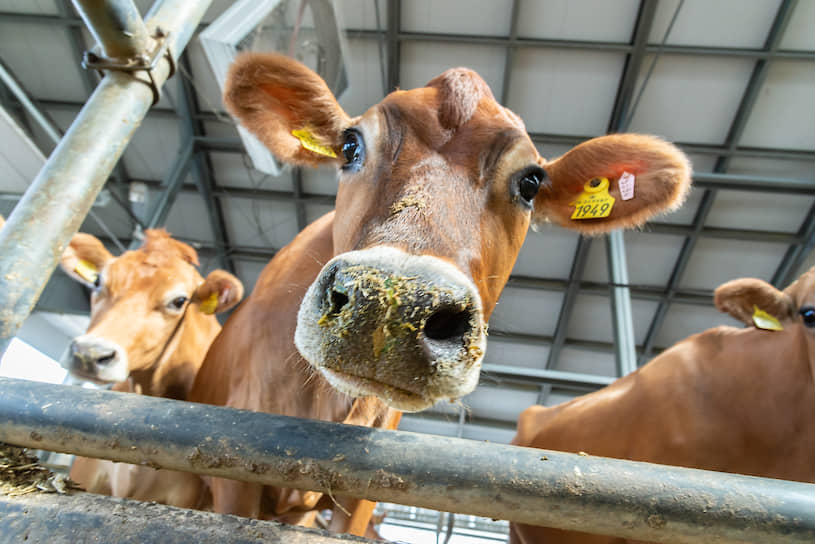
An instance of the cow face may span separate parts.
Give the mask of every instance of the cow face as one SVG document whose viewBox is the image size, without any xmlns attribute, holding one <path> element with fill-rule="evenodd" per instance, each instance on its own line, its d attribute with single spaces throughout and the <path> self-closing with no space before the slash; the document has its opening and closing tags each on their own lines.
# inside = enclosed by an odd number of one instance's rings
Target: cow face
<svg viewBox="0 0 815 544">
<path fill-rule="evenodd" d="M 756 315 L 758 311 L 763 312 L 778 322 L 778 329 L 802 327 L 810 334 L 815 335 L 815 266 L 801 276 L 794 282 L 782 291 L 762 280 L 751 278 L 744 278 L 730 281 L 718 287 L 714 293 L 714 303 L 719 310 L 727 313 L 749 326 L 768 328 Z"/>
<path fill-rule="evenodd" d="M 123 382 L 134 373 L 154 372 L 164 365 L 179 363 L 174 358 L 178 354 L 184 333 L 208 320 L 216 327 L 215 317 L 189 314 L 202 312 L 208 314 L 228 310 L 242 298 L 243 286 L 237 278 L 222 270 L 212 271 L 205 281 L 194 267 L 198 265 L 197 253 L 190 246 L 174 240 L 163 230 L 147 230 L 143 247 L 114 258 L 96 237 L 82 233 L 76 234 L 61 258 L 61 267 L 69 276 L 92 289 L 90 324 L 86 334 L 73 340 L 61 365 L 74 374 L 97 383 Z"/>
<path fill-rule="evenodd" d="M 359 118 L 351 118 L 341 109 L 321 79 L 299 63 L 277 55 L 248 54 L 238 60 L 229 74 L 225 98 L 228 109 L 284 162 L 311 166 L 333 164 L 340 172 L 334 229 L 334 254 L 302 301 L 295 338 L 300 353 L 338 389 L 354 396 L 376 395 L 395 408 L 410 411 L 426 408 L 439 399 L 454 399 L 472 391 L 477 382 L 486 342 L 486 323 L 505 284 L 531 221 L 553 221 L 591 234 L 640 223 L 658 211 L 679 205 L 687 192 L 690 170 L 686 158 L 669 144 L 655 138 L 636 135 L 607 136 L 584 143 L 554 162 L 540 158 L 519 117 L 496 102 L 489 88 L 477 74 L 464 68 L 449 70 L 420 89 L 394 92 Z M 608 193 L 618 198 L 604 219 L 573 220 L 574 202 L 595 178 L 608 178 Z M 636 176 L 636 197 L 622 201 L 617 181 L 625 171 Z"/>
</svg>

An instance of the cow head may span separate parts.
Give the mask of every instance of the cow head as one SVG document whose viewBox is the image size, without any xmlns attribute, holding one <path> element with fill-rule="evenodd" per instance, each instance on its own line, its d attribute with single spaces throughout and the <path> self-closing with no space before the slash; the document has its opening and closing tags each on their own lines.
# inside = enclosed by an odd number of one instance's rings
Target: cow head
<svg viewBox="0 0 815 544">
<path fill-rule="evenodd" d="M 473 71 L 461 68 L 449 70 L 418 89 L 394 92 L 360 117 L 351 118 L 342 110 L 322 80 L 302 64 L 275 54 L 247 54 L 238 59 L 230 71 L 224 98 L 229 111 L 285 162 L 307 166 L 332 165 L 340 172 L 334 229 L 334 254 L 305 296 L 299 313 L 295 341 L 302 355 L 336 388 L 353 396 L 377 395 L 393 407 L 410 412 L 426 408 L 439 399 L 460 397 L 476 387 L 486 342 L 486 324 L 512 268 L 531 222 L 551 221 L 587 233 L 603 233 L 619 227 L 637 226 L 655 213 L 680 205 L 689 187 L 690 166 L 683 154 L 670 144 L 653 137 L 637 135 L 606 136 L 583 143 L 553 162 L 540 158 L 519 117 L 496 102 L 486 83 Z M 573 203 L 594 178 L 608 178 L 609 194 L 618 198 L 605 219 L 572 220 Z M 634 199 L 621 200 L 617 181 L 625 171 L 637 179 Z"/>
<path fill-rule="evenodd" d="M 198 258 L 194 248 L 171 238 L 164 230 L 146 230 L 144 244 L 140 249 L 127 252 L 117 258 L 112 256 L 96 237 L 82 233 L 76 234 L 63 254 L 60 265 L 69 276 L 92 289 L 90 324 L 86 334 L 74 339 L 61 365 L 76 375 L 99 383 L 122 382 L 133 376 L 153 395 L 163 395 L 161 384 L 169 378 L 166 373 L 196 370 L 219 326 L 212 314 L 230 309 L 243 297 L 243 286 L 237 278 L 222 270 L 214 270 L 204 280 L 197 270 Z M 207 338 L 197 337 L 202 332 Z"/>
<path fill-rule="evenodd" d="M 782 291 L 762 280 L 753 278 L 743 278 L 730 281 L 718 287 L 714 293 L 714 303 L 719 310 L 727 313 L 747 325 L 768 328 L 762 322 L 761 316 L 756 317 L 758 312 L 762 312 L 777 321 L 780 329 L 802 325 L 815 335 L 815 266 Z M 763 321 L 767 323 L 767 317 L 763 317 Z"/>
</svg>

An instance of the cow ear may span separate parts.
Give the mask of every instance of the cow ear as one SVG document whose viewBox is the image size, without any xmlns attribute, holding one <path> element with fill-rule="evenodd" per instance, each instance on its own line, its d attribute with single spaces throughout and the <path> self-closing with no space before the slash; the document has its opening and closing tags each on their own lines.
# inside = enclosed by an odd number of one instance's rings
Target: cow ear
<svg viewBox="0 0 815 544">
<path fill-rule="evenodd" d="M 223 312 L 232 308 L 243 298 L 244 290 L 242 282 L 236 277 L 228 272 L 219 269 L 211 272 L 204 281 L 196 290 L 192 298 L 191 302 L 199 305 L 199 310 L 206 314 L 213 314 Z"/>
<path fill-rule="evenodd" d="M 743 278 L 724 283 L 714 291 L 714 303 L 717 309 L 730 315 L 747 325 L 755 325 L 753 317 L 757 309 L 762 311 L 779 321 L 794 317 L 795 311 L 795 304 L 790 296 L 762 280 L 750 278 Z"/>
<path fill-rule="evenodd" d="M 619 228 L 637 227 L 656 214 L 678 208 L 687 196 L 691 181 L 691 166 L 686 156 L 675 146 L 656 137 L 637 134 L 615 134 L 595 138 L 578 145 L 561 157 L 541 165 L 547 174 L 548 182 L 543 184 L 535 200 L 533 222 L 550 221 L 585 234 L 600 234 Z M 586 209 L 581 205 L 585 197 L 593 194 L 602 195 L 606 190 L 613 203 L 606 199 L 599 201 L 601 205 Z M 601 218 L 599 210 L 611 212 Z M 602 208 L 603 203 L 609 204 L 608 208 Z"/>
<path fill-rule="evenodd" d="M 67 275 L 86 286 L 93 288 L 99 275 L 108 262 L 114 259 L 112 255 L 96 237 L 85 233 L 76 233 L 60 258 L 60 266 Z"/>
<path fill-rule="evenodd" d="M 344 131 L 350 124 L 350 119 L 342 109 L 325 83 L 318 75 L 302 64 L 286 56 L 269 53 L 245 53 L 237 58 L 230 68 L 225 85 L 224 100 L 227 109 L 247 129 L 271 150 L 273 154 L 284 162 L 298 165 L 317 166 L 324 164 L 341 164 L 340 153 L 344 139 Z"/>
</svg>

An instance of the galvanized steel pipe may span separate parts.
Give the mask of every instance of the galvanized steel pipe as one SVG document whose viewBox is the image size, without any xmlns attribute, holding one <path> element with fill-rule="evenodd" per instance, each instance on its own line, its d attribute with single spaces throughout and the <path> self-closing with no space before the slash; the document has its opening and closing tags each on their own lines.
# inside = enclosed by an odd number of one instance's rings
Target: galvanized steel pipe
<svg viewBox="0 0 815 544">
<path fill-rule="evenodd" d="M 122 61 L 143 54 L 154 47 L 154 43 L 138 9 L 132 0 L 73 0 L 73 4 L 89 30 L 100 46 L 105 57 Z"/>
<path fill-rule="evenodd" d="M 3 287 L 0 291 L 0 350 L 4 350 L 34 306 L 67 243 L 80 226 L 96 197 L 153 101 L 153 94 L 149 85 L 128 73 L 109 72 L 92 95 L 0 231 L 0 279 Z M 148 15 L 147 28 L 152 30 L 159 26 L 170 34 L 167 39 L 172 58 L 176 59 L 188 42 L 211 0 L 164 0 L 157 3 Z M 169 61 L 161 59 L 153 72 L 153 78 L 160 87 L 170 72 Z M 118 7 L 119 1 L 109 0 L 106 5 Z"/>
<path fill-rule="evenodd" d="M 658 542 L 815 542 L 815 485 L 577 455 L 405 432 L 394 432 L 244 411 L 142 396 L 43 384 L 0 378 L 0 442 L 231 478 L 271 485 L 308 489 L 448 511 Z"/>
</svg>

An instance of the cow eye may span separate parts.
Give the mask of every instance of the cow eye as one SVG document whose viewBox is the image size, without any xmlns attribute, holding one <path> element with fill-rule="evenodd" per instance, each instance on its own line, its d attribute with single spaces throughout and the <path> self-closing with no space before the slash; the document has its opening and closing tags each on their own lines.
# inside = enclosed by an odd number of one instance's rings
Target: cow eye
<svg viewBox="0 0 815 544">
<path fill-rule="evenodd" d="M 177 311 L 183 309 L 188 299 L 184 296 L 176 297 L 169 302 L 167 306 L 169 308 Z"/>
<path fill-rule="evenodd" d="M 93 283 L 93 287 L 94 291 L 99 291 L 101 287 L 102 282 L 101 281 L 101 274 L 97 274 Z"/>
<path fill-rule="evenodd" d="M 803 319 L 805 326 L 810 327 L 815 327 L 815 307 L 804 307 L 799 310 L 799 312 Z"/>
<path fill-rule="evenodd" d="M 518 193 L 523 200 L 528 204 L 531 203 L 537 194 L 540 188 L 541 182 L 545 177 L 545 172 L 540 169 L 534 169 L 525 172 L 520 178 L 518 182 Z"/>
<path fill-rule="evenodd" d="M 343 168 L 349 168 L 356 169 L 361 165 L 364 158 L 364 148 L 361 136 L 356 130 L 347 130 L 345 133 L 345 141 L 342 147 L 343 156 L 346 162 Z"/>
</svg>

